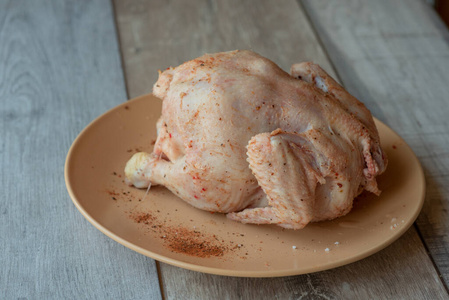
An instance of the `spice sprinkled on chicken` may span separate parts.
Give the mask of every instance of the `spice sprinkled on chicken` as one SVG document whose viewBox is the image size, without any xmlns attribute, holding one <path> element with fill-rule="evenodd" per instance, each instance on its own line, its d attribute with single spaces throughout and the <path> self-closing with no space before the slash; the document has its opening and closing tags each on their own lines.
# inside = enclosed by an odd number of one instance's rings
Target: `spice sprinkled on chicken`
<svg viewBox="0 0 449 300">
<path fill-rule="evenodd" d="M 265 224 L 276 224 L 285 228 L 301 229 L 310 222 L 329 220 L 345 215 L 351 210 L 354 198 L 364 190 L 380 194 L 375 178 L 385 170 L 387 163 L 372 116 L 365 106 L 346 91 L 322 69 L 318 65 L 311 63 L 293 64 L 289 75 L 268 59 L 250 51 L 234 51 L 205 55 L 174 68 L 170 68 L 161 73 L 153 89 L 154 94 L 163 100 L 162 115 L 157 124 L 158 136 L 153 153 L 137 153 L 128 162 L 125 170 L 127 182 L 140 188 L 158 184 L 166 187 L 182 199 L 195 207 L 208 211 L 226 213 L 230 219 L 244 223 Z"/>
</svg>

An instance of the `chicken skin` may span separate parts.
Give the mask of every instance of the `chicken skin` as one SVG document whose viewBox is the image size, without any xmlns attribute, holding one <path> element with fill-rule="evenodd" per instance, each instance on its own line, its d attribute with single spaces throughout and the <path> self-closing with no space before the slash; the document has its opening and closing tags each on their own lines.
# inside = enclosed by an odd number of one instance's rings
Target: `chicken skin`
<svg viewBox="0 0 449 300">
<path fill-rule="evenodd" d="M 126 165 L 125 172 L 128 183 L 140 188 L 158 184 L 166 187 L 192 206 L 208 211 L 226 213 L 230 219 L 244 223 L 263 224 L 276 224 L 285 228 L 300 229 L 312 222 L 333 219 L 346 214 L 351 210 L 354 198 L 364 190 L 380 194 L 375 178 L 385 170 L 387 163 L 372 116 L 365 106 L 347 92 L 320 67 L 312 63 L 293 64 L 289 75 L 271 61 L 251 51 L 234 51 L 206 55 L 161 72 L 152 92 L 163 101 L 162 114 L 157 123 L 158 137 L 152 154 L 136 153 Z"/>
</svg>

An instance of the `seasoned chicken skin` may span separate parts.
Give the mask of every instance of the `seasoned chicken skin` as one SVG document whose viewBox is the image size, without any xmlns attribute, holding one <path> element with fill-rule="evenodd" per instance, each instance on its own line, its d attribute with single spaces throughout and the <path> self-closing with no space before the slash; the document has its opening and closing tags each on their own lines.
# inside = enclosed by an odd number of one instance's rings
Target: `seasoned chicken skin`
<svg viewBox="0 0 449 300">
<path fill-rule="evenodd" d="M 264 224 L 276 224 L 285 228 L 300 229 L 312 222 L 333 219 L 346 214 L 351 210 L 354 198 L 364 190 L 380 194 L 375 178 L 386 169 L 387 159 L 381 148 L 378 133 L 370 113 L 364 105 L 348 93 L 317 65 L 312 63 L 293 64 L 289 75 L 272 62 L 251 51 L 233 51 L 205 55 L 174 68 L 170 68 L 161 73 L 153 89 L 154 94 L 163 100 L 162 115 L 157 123 L 158 137 L 152 154 L 138 152 L 128 162 L 125 170 L 127 182 L 141 188 L 158 184 L 165 186 L 182 199 L 195 207 L 209 211 L 226 213 L 230 219 L 245 223 Z"/>
</svg>

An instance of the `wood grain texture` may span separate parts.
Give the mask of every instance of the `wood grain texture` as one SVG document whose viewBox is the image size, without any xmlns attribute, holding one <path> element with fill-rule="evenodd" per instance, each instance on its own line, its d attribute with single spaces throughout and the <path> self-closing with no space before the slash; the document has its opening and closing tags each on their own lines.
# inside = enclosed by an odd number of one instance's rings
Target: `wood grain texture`
<svg viewBox="0 0 449 300">
<path fill-rule="evenodd" d="M 428 5 L 419 0 L 375 1 L 356 0 L 331 1 L 304 1 L 305 7 L 325 46 L 345 86 L 353 93 L 365 101 L 374 114 L 388 124 L 404 138 L 420 159 L 426 175 L 427 189 L 426 199 L 423 210 L 417 221 L 418 228 L 447 287 L 449 283 L 449 188 L 448 184 L 449 172 L 449 124 L 448 120 L 449 44 L 449 32 L 437 15 Z"/>
<path fill-rule="evenodd" d="M 111 4 L 107 1 L 1 1 L 0 2 L 0 104 L 0 188 L 2 196 L 0 203 L 0 299 L 90 299 L 161 298 L 154 261 L 127 249 L 103 235 L 85 220 L 72 204 L 64 184 L 64 163 L 68 149 L 77 135 L 93 118 L 126 99 L 125 89 Z"/>
<path fill-rule="evenodd" d="M 332 74 L 334 73 L 330 63 L 314 34 L 300 5 L 293 1 L 225 1 L 117 1 L 115 6 L 128 88 L 131 97 L 149 92 L 157 78 L 156 70 L 176 65 L 207 52 L 223 51 L 241 48 L 248 48 L 267 56 L 286 70 L 292 62 L 311 60 L 319 63 Z M 312 274 L 285 278 L 261 279 L 222 277 L 192 272 L 160 263 L 163 292 L 166 299 L 329 299 L 385 299 L 389 298 L 408 299 L 446 299 L 447 294 L 420 240 L 415 228 L 411 228 L 406 235 L 385 250 L 365 260 L 333 270 Z M 362 100 L 366 99 L 375 114 L 382 112 L 375 108 L 383 101 L 367 93 L 367 88 L 356 93 Z M 377 82 L 373 82 L 373 91 L 377 86 Z"/>
</svg>

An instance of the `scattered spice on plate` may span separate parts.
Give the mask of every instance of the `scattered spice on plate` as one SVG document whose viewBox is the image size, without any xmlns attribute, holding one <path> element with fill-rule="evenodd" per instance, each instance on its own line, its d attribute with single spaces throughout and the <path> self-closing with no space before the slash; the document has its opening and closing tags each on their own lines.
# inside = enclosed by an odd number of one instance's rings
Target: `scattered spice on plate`
<svg viewBox="0 0 449 300">
<path fill-rule="evenodd" d="M 214 241 L 213 237 L 205 235 L 198 231 L 194 231 L 186 229 L 187 228 L 168 228 L 169 233 L 171 230 L 171 236 L 170 234 L 167 236 L 168 240 L 168 246 L 172 251 L 202 258 L 214 256 L 216 257 L 223 256 L 225 252 L 229 250 L 229 248 L 221 244 Z M 175 235 L 173 235 L 173 230 L 176 230 Z"/>
<path fill-rule="evenodd" d="M 233 245 L 233 242 L 226 242 L 215 235 L 199 231 L 195 226 L 187 228 L 181 225 L 179 226 L 169 226 L 153 215 L 149 213 L 138 212 L 136 213 L 132 213 L 128 216 L 137 223 L 151 226 L 150 228 L 156 235 L 162 239 L 165 246 L 173 252 L 180 253 L 201 258 L 216 257 L 222 257 L 228 252 L 235 251 L 235 249 L 241 249 L 245 246 L 243 244 Z"/>
</svg>

